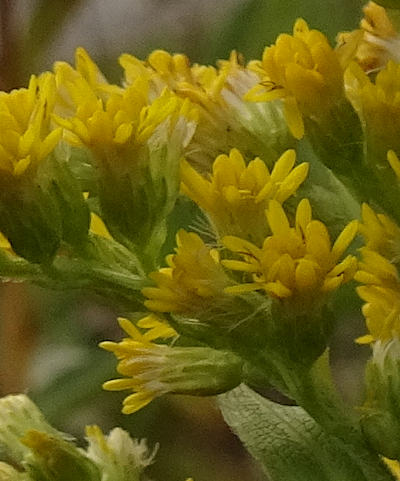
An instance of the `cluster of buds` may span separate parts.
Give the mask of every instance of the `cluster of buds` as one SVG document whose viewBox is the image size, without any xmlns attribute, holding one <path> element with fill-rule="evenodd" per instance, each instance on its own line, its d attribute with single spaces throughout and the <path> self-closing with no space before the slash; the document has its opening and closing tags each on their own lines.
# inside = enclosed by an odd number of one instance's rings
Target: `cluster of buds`
<svg viewBox="0 0 400 481">
<path fill-rule="evenodd" d="M 139 441 L 131 438 L 127 432 L 119 428 L 113 429 L 108 435 L 104 435 L 98 426 L 86 426 L 86 434 L 88 445 L 86 449 L 78 448 L 72 437 L 58 431 L 49 425 L 36 405 L 25 395 L 11 395 L 0 399 L 0 449 L 6 454 L 7 462 L 0 462 L 0 480 L 5 481 L 73 481 L 77 480 L 86 481 L 139 481 L 145 468 L 153 462 L 158 446 L 152 452 L 148 449 L 144 440 Z"/>
</svg>

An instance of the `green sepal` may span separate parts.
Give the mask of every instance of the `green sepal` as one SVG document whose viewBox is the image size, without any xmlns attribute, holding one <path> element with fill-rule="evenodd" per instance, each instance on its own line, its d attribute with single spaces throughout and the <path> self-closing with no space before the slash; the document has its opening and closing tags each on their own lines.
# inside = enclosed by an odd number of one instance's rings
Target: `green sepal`
<svg viewBox="0 0 400 481">
<path fill-rule="evenodd" d="M 346 448 L 334 437 L 323 432 L 321 428 L 302 408 L 295 406 L 286 406 L 275 403 L 264 398 L 246 386 L 242 385 L 228 393 L 218 397 L 219 403 L 225 420 L 238 436 L 255 459 L 259 462 L 266 473 L 274 481 L 364 481 L 368 479 L 350 457 L 347 453 Z M 389 474 L 386 479 L 391 479 Z"/>
</svg>

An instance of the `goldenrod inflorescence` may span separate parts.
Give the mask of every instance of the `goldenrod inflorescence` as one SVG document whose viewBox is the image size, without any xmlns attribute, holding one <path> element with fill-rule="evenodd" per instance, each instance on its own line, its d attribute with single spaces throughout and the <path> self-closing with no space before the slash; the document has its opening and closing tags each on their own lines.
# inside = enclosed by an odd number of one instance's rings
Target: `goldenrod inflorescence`
<svg viewBox="0 0 400 481">
<path fill-rule="evenodd" d="M 101 347 L 117 356 L 120 378 L 105 382 L 106 390 L 129 390 L 122 412 L 133 413 L 164 394 L 216 395 L 242 384 L 263 389 L 271 385 L 299 404 L 329 436 L 354 443 L 351 458 L 366 480 L 372 479 L 359 452 L 372 449 L 381 467 L 380 456 L 400 458 L 382 433 L 390 419 L 397 416 L 388 396 L 400 396 L 396 375 L 400 322 L 400 92 L 399 35 L 393 11 L 369 2 L 359 30 L 339 34 L 336 47 L 302 19 L 296 20 L 292 34 L 280 34 L 275 44 L 266 48 L 261 59 L 247 63 L 235 52 L 215 66 L 192 64 L 185 55 L 156 50 L 144 61 L 125 53 L 119 59 L 125 75 L 121 85 L 110 83 L 84 49 L 77 49 L 75 66 L 62 62 L 55 63 L 54 70 L 32 78 L 28 88 L 0 94 L 0 115 L 4 128 L 0 134 L 0 228 L 6 239 L 0 258 L 0 276 L 29 279 L 42 285 L 90 288 L 116 303 L 125 339 L 101 342 Z M 355 291 L 362 300 L 367 333 L 356 340 L 373 346 L 367 370 L 367 401 L 341 424 L 338 419 L 344 412 L 317 375 L 329 349 L 332 334 L 338 325 L 335 305 Z M 94 428 L 88 431 L 93 456 L 98 456 L 111 441 Z M 28 435 L 26 443 L 33 449 L 41 436 Z M 373 385 L 377 382 L 387 396 L 381 396 Z"/>
</svg>

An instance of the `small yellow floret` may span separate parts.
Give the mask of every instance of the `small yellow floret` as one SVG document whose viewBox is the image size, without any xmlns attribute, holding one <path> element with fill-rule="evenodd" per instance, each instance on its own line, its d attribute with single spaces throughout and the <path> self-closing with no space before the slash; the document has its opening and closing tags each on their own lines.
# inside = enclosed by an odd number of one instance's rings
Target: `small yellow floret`
<svg viewBox="0 0 400 481">
<path fill-rule="evenodd" d="M 340 285 L 350 280 L 354 275 L 357 264 L 356 259 L 349 255 L 343 261 L 339 261 L 357 233 L 357 222 L 354 221 L 347 225 L 332 246 L 327 229 L 323 223 L 312 219 L 311 207 L 307 199 L 303 199 L 297 207 L 295 224 L 292 228 L 285 212 L 280 204 L 275 200 L 271 200 L 267 212 L 267 218 L 272 234 L 265 239 L 263 246 L 259 248 L 247 241 L 236 237 L 228 236 L 223 239 L 225 246 L 231 251 L 239 255 L 242 260 L 222 260 L 223 265 L 230 269 L 244 272 L 246 277 L 250 275 L 250 282 L 229 287 L 224 291 L 232 293 L 237 293 L 255 290 L 263 290 L 272 297 L 282 299 L 289 298 L 297 305 L 305 307 L 325 294 L 337 289 Z"/>
<path fill-rule="evenodd" d="M 281 34 L 274 45 L 265 49 L 262 61 L 251 62 L 249 66 L 262 77 L 262 82 L 247 93 L 246 98 L 250 100 L 259 102 L 277 99 L 284 99 L 285 116 L 289 127 L 294 137 L 301 138 L 304 134 L 303 116 L 318 116 L 323 112 L 328 111 L 343 95 L 343 74 L 337 54 L 331 47 L 326 37 L 319 31 L 309 29 L 307 23 L 299 18 L 294 25 L 293 35 Z"/>
</svg>

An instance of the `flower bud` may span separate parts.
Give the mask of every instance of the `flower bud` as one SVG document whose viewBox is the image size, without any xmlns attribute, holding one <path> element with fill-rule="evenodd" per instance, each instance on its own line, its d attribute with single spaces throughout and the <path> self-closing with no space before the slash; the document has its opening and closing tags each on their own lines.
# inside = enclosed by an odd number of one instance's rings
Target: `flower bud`
<svg viewBox="0 0 400 481">
<path fill-rule="evenodd" d="M 28 448 L 19 441 L 28 430 L 36 430 L 50 435 L 56 438 L 62 439 L 63 435 L 55 429 L 49 425 L 40 411 L 37 407 L 27 396 L 22 394 L 18 395 L 10 395 L 0 399 L 0 446 L 3 446 L 6 453 L 10 460 L 17 464 L 21 463 L 28 452 Z"/>
<path fill-rule="evenodd" d="M 86 433 L 89 444 L 87 451 L 87 455 L 95 464 L 101 468 L 104 480 L 121 481 L 139 481 L 142 479 L 141 475 L 145 467 L 149 466 L 153 461 L 158 448 L 157 444 L 152 452 L 150 452 L 144 440 L 139 441 L 130 437 L 128 433 L 120 428 L 114 428 L 106 437 L 102 432 L 98 426 L 86 426 Z"/>
<path fill-rule="evenodd" d="M 400 417 L 398 407 L 398 400 L 400 396 L 400 341 L 396 338 L 388 341 L 375 341 L 373 348 L 373 355 L 367 366 L 366 375 L 367 399 L 366 406 L 362 408 L 363 415 L 361 419 L 361 424 L 364 432 L 372 446 L 382 455 L 391 459 L 398 459 L 400 455 Z"/>
<path fill-rule="evenodd" d="M 72 443 L 45 433 L 30 429 L 21 440 L 32 452 L 24 459 L 24 464 L 28 472 L 35 481 L 40 481 L 43 479 L 50 481 L 101 481 L 101 475 L 97 466 L 80 450 Z"/>
</svg>

